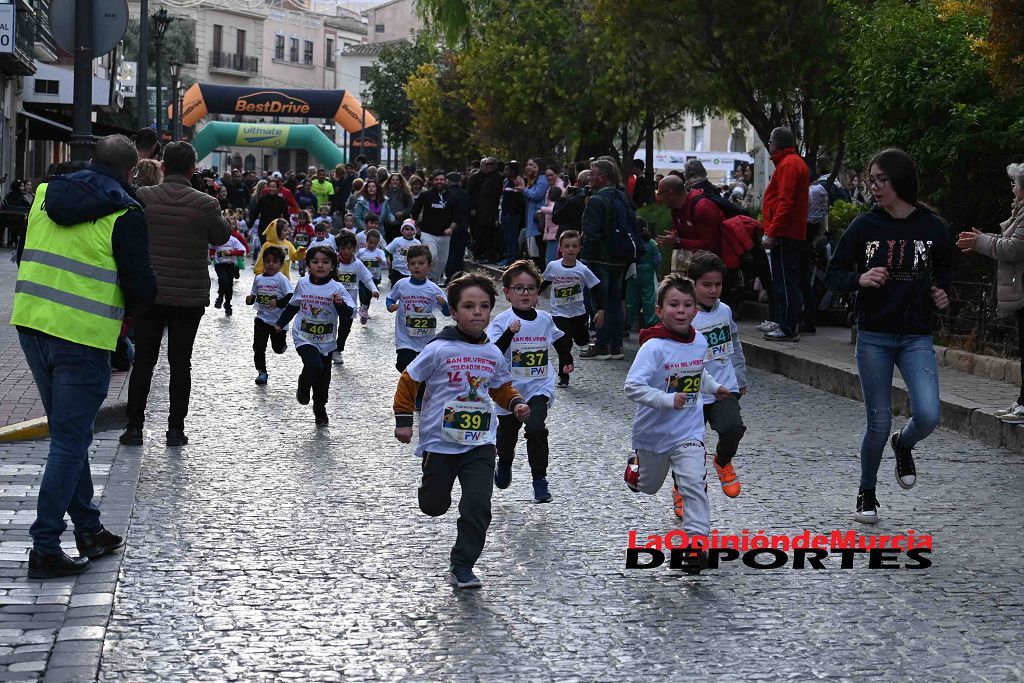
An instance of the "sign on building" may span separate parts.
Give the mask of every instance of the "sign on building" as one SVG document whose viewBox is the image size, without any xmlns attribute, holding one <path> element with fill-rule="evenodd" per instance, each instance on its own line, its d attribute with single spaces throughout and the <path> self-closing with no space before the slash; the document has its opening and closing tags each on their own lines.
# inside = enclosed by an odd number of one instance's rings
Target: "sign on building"
<svg viewBox="0 0 1024 683">
<path fill-rule="evenodd" d="M 15 51 L 15 33 L 16 29 L 15 12 L 15 6 L 12 4 L 4 4 L 0 6 L 0 53 L 7 54 L 13 54 Z"/>
<path fill-rule="evenodd" d="M 132 98 L 136 96 L 137 71 L 137 62 L 131 61 L 121 61 L 117 75 L 117 83 L 118 91 L 126 98 Z"/>
</svg>

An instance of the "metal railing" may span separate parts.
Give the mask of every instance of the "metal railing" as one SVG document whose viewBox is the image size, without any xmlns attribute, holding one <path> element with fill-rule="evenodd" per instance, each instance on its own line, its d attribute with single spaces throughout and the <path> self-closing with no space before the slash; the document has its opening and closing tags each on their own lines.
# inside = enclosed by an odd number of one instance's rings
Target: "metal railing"
<svg viewBox="0 0 1024 683">
<path fill-rule="evenodd" d="M 950 306 L 947 311 L 937 316 L 934 330 L 936 343 L 981 354 L 1012 358 L 1018 357 L 1018 345 L 1016 323 L 1014 316 L 999 316 L 996 307 L 996 291 L 991 279 L 987 278 L 976 282 L 955 281 L 949 293 Z"/>
<path fill-rule="evenodd" d="M 209 54 L 210 60 L 209 64 L 210 68 L 218 68 L 254 74 L 258 73 L 258 58 L 232 53 L 212 51 Z"/>
</svg>

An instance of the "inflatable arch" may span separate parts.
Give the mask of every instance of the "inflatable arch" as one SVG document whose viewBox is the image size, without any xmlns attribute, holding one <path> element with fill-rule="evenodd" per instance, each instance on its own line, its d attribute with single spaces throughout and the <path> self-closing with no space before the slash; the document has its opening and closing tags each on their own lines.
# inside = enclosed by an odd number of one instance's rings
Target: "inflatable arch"
<svg viewBox="0 0 1024 683">
<path fill-rule="evenodd" d="M 197 153 L 197 158 L 201 160 L 219 146 L 269 147 L 278 148 L 305 148 L 325 167 L 332 168 L 345 161 L 343 153 L 332 140 L 327 137 L 319 127 L 310 124 L 298 125 L 268 124 L 244 124 L 212 121 L 205 125 L 191 142 Z"/>
<path fill-rule="evenodd" d="M 190 128 L 210 113 L 242 116 L 287 117 L 314 119 L 333 119 L 350 134 L 351 148 L 357 155 L 364 140 L 367 157 L 374 156 L 380 145 L 380 126 L 376 118 L 362 107 L 360 101 L 346 90 L 309 90 L 232 86 L 196 83 L 185 92 L 182 103 L 182 124 Z M 303 147 L 317 145 L 308 149 L 323 163 L 334 165 L 329 159 L 343 160 L 343 153 L 314 125 L 249 124 L 210 122 L 194 138 L 200 160 L 218 145 L 285 147 Z M 197 143 L 201 140 L 215 140 L 201 152 Z M 334 148 L 334 155 L 328 155 L 324 142 Z"/>
</svg>

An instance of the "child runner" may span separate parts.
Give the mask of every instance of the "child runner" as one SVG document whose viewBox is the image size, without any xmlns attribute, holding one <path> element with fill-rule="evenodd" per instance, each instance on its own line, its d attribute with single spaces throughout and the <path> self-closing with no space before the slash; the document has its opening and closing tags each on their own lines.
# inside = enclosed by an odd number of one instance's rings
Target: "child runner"
<svg viewBox="0 0 1024 683">
<path fill-rule="evenodd" d="M 654 310 L 657 290 L 657 271 L 661 263 L 661 254 L 656 243 L 651 236 L 647 221 L 638 215 L 637 220 L 640 236 L 647 248 L 636 264 L 636 275 L 628 281 L 626 288 L 626 324 L 629 326 L 638 321 L 638 330 L 657 324 L 658 320 Z"/>
<path fill-rule="evenodd" d="M 546 477 L 549 454 L 548 433 L 545 423 L 549 407 L 554 402 L 555 370 L 549 362 L 549 347 L 565 334 L 555 325 L 550 313 L 536 310 L 542 276 L 532 261 L 520 260 L 510 265 L 503 274 L 504 293 L 512 308 L 497 315 L 487 329 L 487 335 L 503 353 L 505 362 L 511 373 L 514 386 L 531 408 L 530 417 L 525 426 L 528 461 L 531 470 L 535 502 L 548 503 L 552 499 Z M 512 469 L 520 423 L 505 410 L 498 408 L 497 448 L 498 460 L 494 481 L 498 489 L 507 489 L 511 483 Z M 564 347 L 559 353 L 558 366 L 564 373 L 572 372 L 571 356 L 566 357 Z"/>
<path fill-rule="evenodd" d="M 299 280 L 289 304 L 274 327 L 279 333 L 294 318 L 291 332 L 294 347 L 303 361 L 303 369 L 298 380 L 297 401 L 303 405 L 309 404 L 312 389 L 314 415 L 317 427 L 329 424 L 326 408 L 331 377 L 331 354 L 336 347 L 338 319 L 351 318 L 354 305 L 344 286 L 336 280 L 337 275 L 338 255 L 334 250 L 321 246 L 309 250 L 305 257 L 310 273 Z"/>
<path fill-rule="evenodd" d="M 363 263 L 355 258 L 356 248 L 356 237 L 346 230 L 337 237 L 339 262 L 338 269 L 338 279 L 345 287 L 353 303 L 357 300 L 360 287 L 364 287 L 370 290 L 374 298 L 379 298 L 379 293 L 370 272 Z M 337 350 L 333 354 L 334 364 L 344 365 L 342 355 L 350 332 L 355 314 L 354 309 L 352 315 L 339 320 L 339 324 Z"/>
<path fill-rule="evenodd" d="M 239 220 L 237 213 L 229 209 L 223 212 L 229 225 L 231 231 L 231 235 L 237 239 L 243 246 L 245 250 L 243 254 L 236 257 L 235 261 L 236 265 L 235 279 L 239 279 L 240 273 L 245 267 L 244 257 L 250 253 L 250 246 L 245 237 L 245 232 L 244 228 Z"/>
<path fill-rule="evenodd" d="M 731 395 L 727 388 L 719 385 L 703 368 L 708 343 L 691 324 L 698 311 L 693 284 L 689 279 L 671 274 L 662 281 L 657 298 L 657 313 L 662 322 L 640 333 L 640 348 L 627 375 L 624 388 L 627 396 L 638 404 L 632 427 L 632 444 L 635 454 L 629 458 L 625 478 L 630 490 L 653 494 L 660 489 L 670 469 L 684 503 L 683 528 L 688 535 L 707 536 L 710 530 L 710 506 L 706 489 L 705 449 L 703 444 L 704 428 L 701 394 L 709 394 L 721 399 Z M 698 573 L 708 564 L 706 550 L 701 548 L 683 571 Z"/>
<path fill-rule="evenodd" d="M 313 238 L 309 245 L 309 249 L 315 246 L 326 246 L 338 251 L 338 244 L 336 238 L 328 232 L 329 223 L 322 221 L 314 225 L 314 229 L 315 233 Z"/>
<path fill-rule="evenodd" d="M 379 287 L 382 277 L 382 271 L 386 263 L 386 253 L 379 248 L 381 237 L 378 230 L 366 230 L 366 246 L 359 250 L 356 257 L 366 266 L 372 277 L 375 286 Z M 361 324 L 365 324 L 370 317 L 368 310 L 371 298 L 371 291 L 362 285 L 359 286 L 359 314 Z"/>
<path fill-rule="evenodd" d="M 705 371 L 731 393 L 724 398 L 705 397 L 703 410 L 705 419 L 719 436 L 713 463 L 724 493 L 730 497 L 739 496 L 741 486 L 732 464 L 740 440 L 746 430 L 740 411 L 739 399 L 746 393 L 745 359 L 738 337 L 738 329 L 729 306 L 720 300 L 724 279 L 727 269 L 720 257 L 710 251 L 698 251 L 691 257 L 688 274 L 694 284 L 698 311 L 692 325 L 706 338 L 708 348 L 705 358 Z M 673 495 L 676 515 L 682 516 L 682 500 L 678 491 L 673 487 Z"/>
<path fill-rule="evenodd" d="M 443 315 L 448 316 L 450 312 L 444 293 L 434 282 L 427 280 L 431 266 L 431 252 L 425 245 L 414 245 L 408 249 L 408 267 L 411 272 L 409 277 L 400 279 L 393 286 L 386 300 L 389 312 L 397 312 L 395 337 L 397 354 L 396 369 L 401 373 L 435 335 L 437 322 L 433 311 L 439 307 Z"/>
<path fill-rule="evenodd" d="M 251 305 L 255 304 L 256 314 L 254 321 L 254 362 L 258 375 L 255 381 L 257 385 L 265 385 L 268 380 L 266 361 L 266 347 L 269 339 L 273 350 L 277 354 L 283 354 L 287 348 L 287 333 L 283 329 L 277 332 L 274 328 L 291 298 L 293 289 L 289 279 L 280 271 L 285 261 L 285 253 L 280 247 L 269 247 L 263 255 L 264 273 L 255 277 L 250 295 L 246 299 L 246 304 Z"/>
<path fill-rule="evenodd" d="M 319 206 L 317 215 L 313 221 L 314 227 L 325 221 L 328 227 L 332 227 L 332 220 L 331 205 L 322 203 Z"/>
<path fill-rule="evenodd" d="M 390 242 L 385 248 L 390 260 L 389 267 L 389 279 L 393 288 L 400 279 L 410 276 L 410 270 L 407 260 L 407 254 L 410 248 L 422 244 L 415 236 L 415 221 L 407 219 L 401 224 L 401 235 Z"/>
<path fill-rule="evenodd" d="M 297 221 L 293 229 L 292 236 L 292 242 L 297 249 L 301 251 L 308 248 L 315 235 L 315 231 L 310 223 L 310 212 L 303 210 L 297 214 Z M 298 259 L 299 277 L 306 275 L 306 259 Z"/>
<path fill-rule="evenodd" d="M 280 270 L 285 276 L 290 278 L 290 262 L 304 257 L 304 253 L 296 249 L 285 237 L 289 226 L 286 219 L 274 219 L 263 233 L 264 241 L 259 254 L 254 265 L 254 273 L 258 275 L 264 272 L 262 257 L 268 247 L 276 247 L 282 249 L 286 254 L 286 258 Z"/>
<path fill-rule="evenodd" d="M 219 309 L 223 303 L 225 315 L 230 317 L 232 313 L 231 299 L 233 292 L 233 283 L 237 273 L 236 258 L 245 253 L 245 247 L 236 237 L 230 235 L 226 243 L 216 247 L 214 268 L 218 279 L 218 295 L 214 305 Z"/>
<path fill-rule="evenodd" d="M 366 245 L 366 236 L 369 230 L 375 230 L 380 232 L 380 220 L 376 213 L 368 213 L 364 219 L 365 229 L 356 233 L 358 249 L 363 249 Z"/>
<path fill-rule="evenodd" d="M 436 518 L 450 509 L 453 485 L 457 477 L 461 490 L 457 538 L 450 555 L 450 581 L 460 589 L 480 588 L 482 583 L 472 570 L 482 551 L 491 517 L 491 500 L 495 461 L 495 427 L 491 399 L 522 422 L 529 418 L 530 408 L 514 388 L 502 355 L 484 334 L 497 295 L 491 279 L 473 274 L 455 278 L 448 287 L 448 296 L 453 306 L 452 317 L 456 324 L 443 330 L 402 373 L 394 399 L 396 424 L 395 437 L 403 443 L 411 442 L 414 411 L 420 386 L 424 386 L 416 454 L 422 457 L 422 482 L 418 492 L 419 507 L 425 513 Z"/>
<path fill-rule="evenodd" d="M 580 234 L 574 230 L 565 230 L 559 238 L 559 248 L 563 255 L 562 259 L 549 262 L 544 271 L 540 292 L 551 286 L 550 311 L 556 325 L 566 335 L 559 341 L 559 355 L 568 355 L 568 365 L 572 367 L 573 361 L 571 353 L 573 343 L 586 347 L 590 342 L 588 317 L 584 300 L 584 291 L 589 289 L 598 310 L 602 310 L 600 280 L 587 266 L 576 260 L 582 245 Z M 560 367 L 558 387 L 568 387 L 569 375 Z"/>
</svg>

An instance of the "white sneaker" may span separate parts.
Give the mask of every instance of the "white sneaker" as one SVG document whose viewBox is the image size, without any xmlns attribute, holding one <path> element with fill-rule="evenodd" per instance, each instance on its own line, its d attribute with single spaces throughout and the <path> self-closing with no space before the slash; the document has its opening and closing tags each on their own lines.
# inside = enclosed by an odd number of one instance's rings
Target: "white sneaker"
<svg viewBox="0 0 1024 683">
<path fill-rule="evenodd" d="M 780 329 L 780 325 L 773 321 L 765 320 L 758 326 L 761 331 L 767 333 Z"/>
<path fill-rule="evenodd" d="M 1024 422 L 1024 406 L 1015 403 L 1015 404 L 1009 413 L 999 416 L 999 419 L 1008 423 L 1019 423 Z"/>
<path fill-rule="evenodd" d="M 994 414 L 997 417 L 1001 417 L 1013 413 L 1017 409 L 1022 407 L 1016 402 L 1008 408 L 995 411 Z"/>
<path fill-rule="evenodd" d="M 332 360 L 335 365 L 343 365 L 344 363 L 341 351 L 335 351 L 332 355 Z"/>
</svg>

